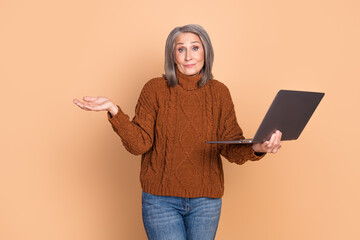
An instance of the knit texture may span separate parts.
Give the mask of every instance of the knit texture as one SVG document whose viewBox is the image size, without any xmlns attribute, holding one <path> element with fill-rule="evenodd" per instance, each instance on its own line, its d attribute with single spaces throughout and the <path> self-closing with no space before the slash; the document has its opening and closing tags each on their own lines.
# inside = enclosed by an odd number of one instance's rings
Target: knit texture
<svg viewBox="0 0 360 240">
<path fill-rule="evenodd" d="M 140 180 L 143 191 L 154 195 L 188 197 L 205 197 L 218 198 L 223 196 L 224 190 L 224 175 L 220 154 L 232 163 L 242 164 L 249 160 L 258 160 L 263 157 L 255 155 L 251 144 L 208 144 L 204 141 L 244 139 L 243 133 L 237 122 L 233 103 L 228 88 L 222 83 L 213 79 L 203 86 L 198 88 L 198 82 L 202 75 L 192 76 L 186 76 L 177 71 L 177 77 L 179 82 L 177 86 L 169 87 L 163 77 L 155 78 L 147 82 L 141 92 L 135 111 L 135 115 L 132 120 L 119 109 L 118 113 L 112 117 L 108 113 L 108 118 L 115 132 L 120 136 L 124 146 L 131 154 L 142 155 L 141 162 Z"/>
</svg>

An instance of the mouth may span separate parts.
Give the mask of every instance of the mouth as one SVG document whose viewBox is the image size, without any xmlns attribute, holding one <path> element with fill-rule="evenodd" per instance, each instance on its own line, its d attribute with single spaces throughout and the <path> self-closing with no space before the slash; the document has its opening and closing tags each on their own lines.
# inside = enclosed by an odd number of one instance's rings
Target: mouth
<svg viewBox="0 0 360 240">
<path fill-rule="evenodd" d="M 185 68 L 191 68 L 195 66 L 197 64 L 188 64 L 183 66 L 187 67 Z"/>
</svg>

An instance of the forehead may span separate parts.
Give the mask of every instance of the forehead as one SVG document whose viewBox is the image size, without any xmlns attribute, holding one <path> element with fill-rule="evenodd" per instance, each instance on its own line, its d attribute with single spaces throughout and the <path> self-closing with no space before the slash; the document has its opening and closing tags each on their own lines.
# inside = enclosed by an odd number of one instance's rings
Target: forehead
<svg viewBox="0 0 360 240">
<path fill-rule="evenodd" d="M 198 35 L 190 32 L 186 32 L 184 33 L 180 33 L 177 37 L 175 41 L 175 44 L 188 43 L 194 42 L 198 42 L 201 43 L 201 41 Z"/>
</svg>

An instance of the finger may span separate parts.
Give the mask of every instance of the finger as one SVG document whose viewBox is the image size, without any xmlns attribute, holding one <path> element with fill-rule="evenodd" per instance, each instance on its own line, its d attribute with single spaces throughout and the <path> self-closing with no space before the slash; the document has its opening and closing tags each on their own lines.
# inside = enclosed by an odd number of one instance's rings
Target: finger
<svg viewBox="0 0 360 240">
<path fill-rule="evenodd" d="M 78 106 L 84 110 L 91 111 L 98 111 L 103 110 L 99 105 L 95 104 L 92 103 L 94 102 L 82 102 L 77 99 L 74 99 L 73 102 Z"/>
<path fill-rule="evenodd" d="M 271 153 L 277 153 L 278 149 L 279 148 L 273 148 L 271 151 Z"/>
<path fill-rule="evenodd" d="M 268 148 L 269 141 L 266 141 L 261 144 L 261 145 L 264 149 Z"/>
<path fill-rule="evenodd" d="M 84 104 L 83 107 L 83 109 L 91 111 L 96 111 L 96 106 L 91 105 L 87 104 Z"/>
<path fill-rule="evenodd" d="M 75 104 L 81 108 L 83 108 L 83 104 L 77 99 L 74 99 L 73 102 Z"/>
<path fill-rule="evenodd" d="M 108 98 L 101 97 L 97 97 L 97 99 L 92 102 L 100 105 L 105 103 L 110 100 L 106 99 Z"/>
<path fill-rule="evenodd" d="M 97 103 L 93 104 L 93 102 L 85 102 L 87 103 L 83 103 L 85 104 L 83 105 L 86 110 L 97 111 L 101 111 L 106 109 L 101 105 L 95 104 Z"/>
<path fill-rule="evenodd" d="M 282 146 L 281 141 L 279 144 L 274 147 L 271 151 L 273 153 L 279 152 L 278 151 L 281 147 Z"/>
<path fill-rule="evenodd" d="M 277 130 L 275 134 L 276 135 L 274 141 L 274 145 L 272 146 L 278 146 L 281 140 L 281 135 L 282 135 L 280 131 Z"/>
<path fill-rule="evenodd" d="M 73 102 L 78 106 L 83 109 L 87 110 L 91 110 L 88 108 L 91 108 L 91 102 L 83 102 L 77 99 L 74 99 Z"/>
<path fill-rule="evenodd" d="M 89 101 L 87 102 L 91 101 L 94 101 L 98 99 L 98 97 L 85 96 L 83 99 L 85 101 Z"/>
<path fill-rule="evenodd" d="M 277 134 L 273 133 L 269 141 L 269 143 L 267 147 L 270 148 L 273 146 L 276 135 Z"/>
<path fill-rule="evenodd" d="M 268 152 L 275 153 L 276 153 L 281 146 L 281 138 L 282 134 L 281 132 L 277 130 L 274 134 L 275 136 L 273 140 L 272 145 L 270 149 L 268 149 Z"/>
<path fill-rule="evenodd" d="M 268 147 L 269 141 L 266 141 L 260 144 L 259 142 L 259 147 L 262 149 L 258 151 L 261 152 L 268 152 L 269 147 L 268 149 Z"/>
</svg>

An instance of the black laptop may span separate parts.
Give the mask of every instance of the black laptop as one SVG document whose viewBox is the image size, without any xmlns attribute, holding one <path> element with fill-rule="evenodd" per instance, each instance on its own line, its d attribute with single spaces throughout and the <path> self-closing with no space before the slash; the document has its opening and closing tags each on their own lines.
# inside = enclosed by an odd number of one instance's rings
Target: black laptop
<svg viewBox="0 0 360 240">
<path fill-rule="evenodd" d="M 296 140 L 300 135 L 320 102 L 325 94 L 320 92 L 295 91 L 293 90 L 280 90 L 277 94 L 266 114 L 253 139 L 243 139 L 227 141 L 206 141 L 206 143 L 225 143 L 230 144 L 253 143 L 264 142 L 270 139 L 271 135 L 277 130 L 282 131 L 282 141 L 287 140 Z"/>
</svg>

